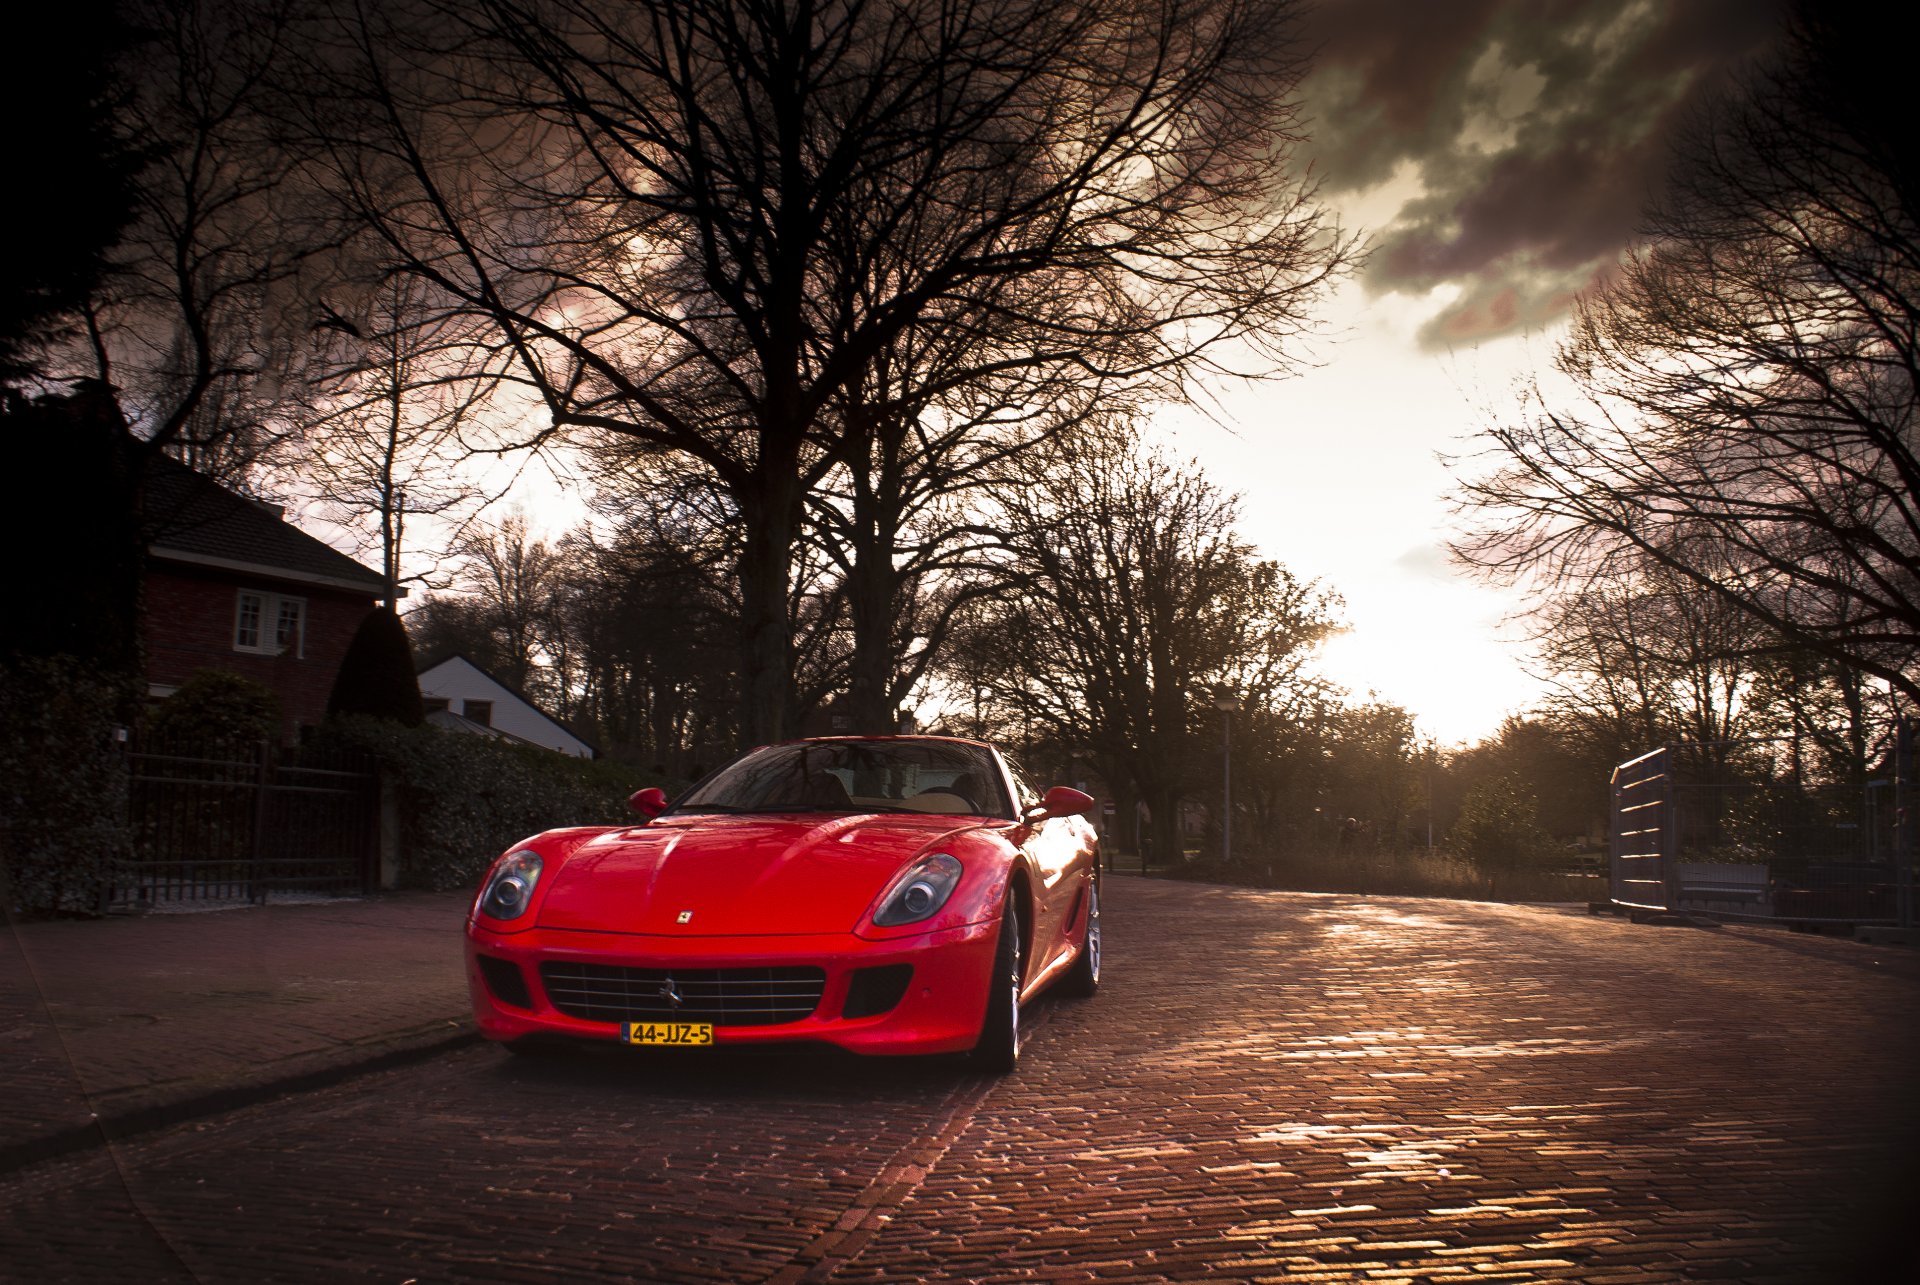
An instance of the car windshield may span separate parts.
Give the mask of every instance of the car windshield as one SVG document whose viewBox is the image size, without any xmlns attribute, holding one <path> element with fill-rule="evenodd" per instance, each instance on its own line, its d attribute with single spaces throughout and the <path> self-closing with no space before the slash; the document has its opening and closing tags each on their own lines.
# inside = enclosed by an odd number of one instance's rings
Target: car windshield
<svg viewBox="0 0 1920 1285">
<path fill-rule="evenodd" d="M 900 812 L 1013 817 L 997 763 L 984 747 L 957 742 L 903 739 L 835 740 L 776 745 L 752 752 L 712 776 L 673 804 L 672 813 L 713 812 Z"/>
</svg>

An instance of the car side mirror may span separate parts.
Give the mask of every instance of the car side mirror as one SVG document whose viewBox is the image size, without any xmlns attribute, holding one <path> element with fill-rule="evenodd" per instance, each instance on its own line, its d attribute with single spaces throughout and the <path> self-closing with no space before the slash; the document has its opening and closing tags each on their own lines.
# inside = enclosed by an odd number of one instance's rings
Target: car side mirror
<svg viewBox="0 0 1920 1285">
<path fill-rule="evenodd" d="M 664 791 L 657 787 L 647 787 L 637 791 L 630 796 L 628 803 L 631 809 L 650 820 L 662 814 L 668 808 L 668 801 Z"/>
<path fill-rule="evenodd" d="M 1081 791 L 1065 786 L 1057 786 L 1048 790 L 1040 804 L 1027 810 L 1023 819 L 1030 823 L 1036 823 L 1053 817 L 1082 815 L 1092 810 L 1097 802 L 1093 797 Z"/>
</svg>

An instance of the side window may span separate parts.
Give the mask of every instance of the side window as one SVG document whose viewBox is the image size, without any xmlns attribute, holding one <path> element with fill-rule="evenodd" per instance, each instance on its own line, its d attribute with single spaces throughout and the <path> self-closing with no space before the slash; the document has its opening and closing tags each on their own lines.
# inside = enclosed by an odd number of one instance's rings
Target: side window
<svg viewBox="0 0 1920 1285">
<path fill-rule="evenodd" d="M 491 726 L 493 704 L 491 700 L 470 700 L 464 700 L 463 707 L 464 716 L 468 719 L 486 726 Z"/>
<path fill-rule="evenodd" d="M 1028 808 L 1040 802 L 1041 797 L 1019 765 L 1011 759 L 1007 759 L 1007 767 L 1013 782 L 1016 794 L 1016 812 L 1023 813 Z"/>
</svg>

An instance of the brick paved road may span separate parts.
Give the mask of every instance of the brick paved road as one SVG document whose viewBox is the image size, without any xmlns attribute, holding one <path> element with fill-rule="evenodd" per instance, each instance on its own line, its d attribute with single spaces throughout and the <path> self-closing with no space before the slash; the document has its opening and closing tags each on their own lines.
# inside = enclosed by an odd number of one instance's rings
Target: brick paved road
<svg viewBox="0 0 1920 1285">
<path fill-rule="evenodd" d="M 1261 893 L 1115 878 L 1108 896 L 1111 979 L 1097 1000 L 1049 1004 L 1022 1071 L 997 1083 L 938 1066 L 773 1059 L 694 1063 L 609 1057 L 523 1062 L 485 1047 L 16 1173 L 0 1184 L 0 1277 L 9 1280 L 839 1280 L 1249 1280 L 1897 1281 L 1909 1278 L 1919 1142 L 1920 962 L 1914 954 L 1768 932 L 1646 927 L 1549 910 L 1426 901 Z"/>
<path fill-rule="evenodd" d="M 0 1155 L 34 1140 L 86 1127 L 95 1113 L 109 1120 L 253 1081 L 284 1079 L 398 1046 L 431 1044 L 468 1011 L 458 937 L 467 899 L 464 895 L 405 893 L 368 901 L 351 900 L 196 914 L 160 914 L 86 922 L 49 920 L 0 931 Z"/>
</svg>

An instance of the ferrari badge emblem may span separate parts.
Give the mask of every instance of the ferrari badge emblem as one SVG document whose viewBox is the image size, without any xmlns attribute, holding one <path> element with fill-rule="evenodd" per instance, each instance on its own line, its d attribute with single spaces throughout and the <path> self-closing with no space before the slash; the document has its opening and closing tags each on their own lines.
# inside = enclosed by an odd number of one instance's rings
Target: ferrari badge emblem
<svg viewBox="0 0 1920 1285">
<path fill-rule="evenodd" d="M 684 910 L 678 913 L 677 920 L 678 924 L 684 925 L 690 922 L 694 913 L 690 910 Z"/>
</svg>

